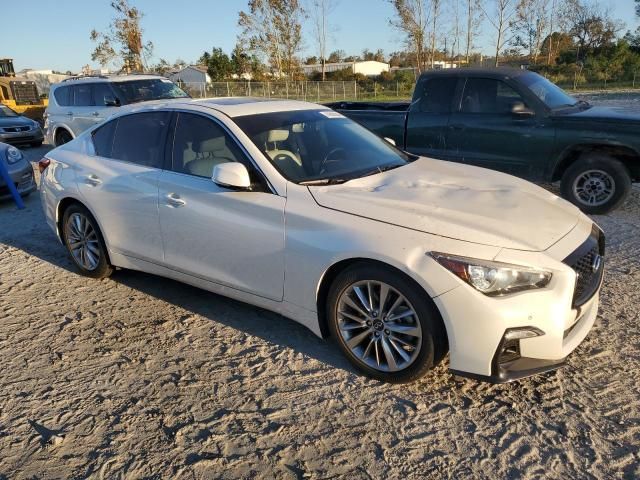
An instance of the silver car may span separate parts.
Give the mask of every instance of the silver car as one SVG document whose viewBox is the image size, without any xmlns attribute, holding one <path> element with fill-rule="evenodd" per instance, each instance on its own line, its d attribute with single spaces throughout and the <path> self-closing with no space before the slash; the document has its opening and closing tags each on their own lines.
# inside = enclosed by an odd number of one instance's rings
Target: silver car
<svg viewBox="0 0 640 480">
<path fill-rule="evenodd" d="M 43 133 L 39 123 L 33 120 L 19 114 L 7 106 L 0 104 L 0 142 L 23 145 L 26 144 L 33 146 L 40 146 L 43 142 Z"/>
<path fill-rule="evenodd" d="M 116 112 L 120 106 L 141 102 L 161 99 L 188 98 L 189 96 L 175 84 L 166 78 L 154 75 L 102 75 L 98 76 L 88 76 L 72 77 L 52 86 L 49 95 L 49 104 L 44 116 L 47 142 L 52 145 L 58 146 L 68 142 L 86 130 L 101 122 Z"/>
<path fill-rule="evenodd" d="M 21 196 L 27 196 L 37 188 L 34 178 L 34 172 L 32 166 L 24 157 L 19 149 L 4 143 L 0 143 L 0 162 L 3 162 L 8 171 L 10 177 Z M 12 199 L 11 191 L 0 174 L 0 200 Z"/>
</svg>

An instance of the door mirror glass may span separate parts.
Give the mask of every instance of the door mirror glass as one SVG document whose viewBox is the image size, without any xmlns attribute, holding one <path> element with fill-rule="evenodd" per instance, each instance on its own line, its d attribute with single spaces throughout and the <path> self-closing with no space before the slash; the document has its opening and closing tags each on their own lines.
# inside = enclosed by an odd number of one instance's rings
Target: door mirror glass
<svg viewBox="0 0 640 480">
<path fill-rule="evenodd" d="M 227 188 L 246 190 L 250 189 L 251 183 L 248 170 L 243 164 L 236 162 L 226 162 L 217 165 L 214 167 L 212 177 L 213 182 L 222 187 Z"/>
<path fill-rule="evenodd" d="M 104 99 L 104 105 L 110 107 L 118 107 L 121 105 L 119 99 L 115 97 L 111 96 L 105 96 Z"/>
<path fill-rule="evenodd" d="M 396 144 L 395 140 L 392 140 L 394 139 L 388 137 L 384 137 L 384 140 L 391 144 L 392 145 L 396 146 Z"/>
<path fill-rule="evenodd" d="M 522 102 L 518 101 L 512 103 L 511 108 L 511 112 L 514 116 L 521 117 L 530 117 L 534 115 L 534 111 L 530 109 Z"/>
</svg>

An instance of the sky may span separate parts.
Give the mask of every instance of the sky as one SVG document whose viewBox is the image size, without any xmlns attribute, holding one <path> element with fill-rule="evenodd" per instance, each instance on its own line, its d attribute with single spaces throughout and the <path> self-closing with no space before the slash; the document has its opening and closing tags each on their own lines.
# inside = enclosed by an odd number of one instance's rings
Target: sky
<svg viewBox="0 0 640 480">
<path fill-rule="evenodd" d="M 78 72 L 85 63 L 97 67 L 90 59 L 94 44 L 88 39 L 91 29 L 106 30 L 113 16 L 109 0 L 40 0 L 18 1 L 0 0 L 4 22 L 0 31 L 0 58 L 13 58 L 16 71 L 27 68 Z M 247 7 L 247 0 L 129 0 L 145 14 L 142 23 L 145 41 L 150 39 L 154 44 L 154 53 L 151 64 L 162 58 L 172 62 L 178 58 L 192 63 L 205 51 L 218 46 L 228 53 L 233 49 L 239 30 L 237 26 L 238 12 Z M 341 49 L 349 55 L 361 53 L 365 47 L 374 51 L 381 47 L 386 54 L 402 49 L 402 36 L 388 24 L 393 11 L 387 0 L 337 0 L 337 5 L 330 18 L 335 30 L 329 43 L 329 51 Z M 629 29 L 635 30 L 639 22 L 634 13 L 633 0 L 614 0 L 610 2 L 616 17 L 624 21 Z M 315 54 L 309 24 L 303 27 L 304 44 L 303 57 Z M 477 41 L 480 50 L 491 54 L 491 40 L 485 36 Z"/>
</svg>

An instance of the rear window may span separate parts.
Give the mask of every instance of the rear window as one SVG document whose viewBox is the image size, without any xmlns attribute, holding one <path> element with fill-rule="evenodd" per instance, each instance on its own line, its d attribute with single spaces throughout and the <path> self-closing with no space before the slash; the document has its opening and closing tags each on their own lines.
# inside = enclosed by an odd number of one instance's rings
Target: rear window
<svg viewBox="0 0 640 480">
<path fill-rule="evenodd" d="M 92 90 L 90 84 L 85 84 L 81 85 L 74 85 L 74 106 L 89 106 L 93 104 L 92 97 Z"/>
<path fill-rule="evenodd" d="M 458 80 L 454 77 L 440 77 L 436 78 L 424 78 L 417 83 L 414 104 L 417 111 L 427 113 L 450 113 L 454 95 Z"/>
<path fill-rule="evenodd" d="M 94 147 L 96 155 L 103 157 L 110 158 L 112 154 L 114 135 L 118 121 L 117 119 L 107 123 L 93 132 L 92 134 Z"/>
<path fill-rule="evenodd" d="M 162 168 L 165 148 L 166 131 L 171 117 L 171 112 L 145 112 L 119 117 L 114 137 L 111 158 L 125 161 L 148 167 Z"/>
<path fill-rule="evenodd" d="M 70 106 L 70 91 L 72 89 L 68 86 L 64 86 L 62 87 L 58 87 L 54 92 L 54 96 L 57 104 L 61 106 Z"/>
</svg>

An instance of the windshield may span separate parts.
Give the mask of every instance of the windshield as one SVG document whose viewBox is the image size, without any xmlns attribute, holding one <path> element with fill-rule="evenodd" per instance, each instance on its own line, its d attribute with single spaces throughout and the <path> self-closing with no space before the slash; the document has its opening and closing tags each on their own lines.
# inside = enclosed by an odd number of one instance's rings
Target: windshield
<svg viewBox="0 0 640 480">
<path fill-rule="evenodd" d="M 190 96 L 168 79 L 159 79 L 134 80 L 121 82 L 113 82 L 112 85 L 124 104 L 136 103 L 137 102 L 164 99 L 183 98 Z"/>
<path fill-rule="evenodd" d="M 18 114 L 8 107 L 4 105 L 0 105 L 0 118 L 7 117 L 15 117 L 19 116 Z"/>
<path fill-rule="evenodd" d="M 544 103 L 550 108 L 553 109 L 572 106 L 579 104 L 577 100 L 569 95 L 560 88 L 545 78 L 535 73 L 529 73 L 521 77 L 523 83 Z"/>
<path fill-rule="evenodd" d="M 332 110 L 308 110 L 269 113 L 237 117 L 233 119 L 273 165 L 288 179 L 297 183 L 312 183 L 316 182 L 337 183 L 404 165 L 414 159 L 397 149 L 387 142 L 353 121 Z"/>
</svg>

